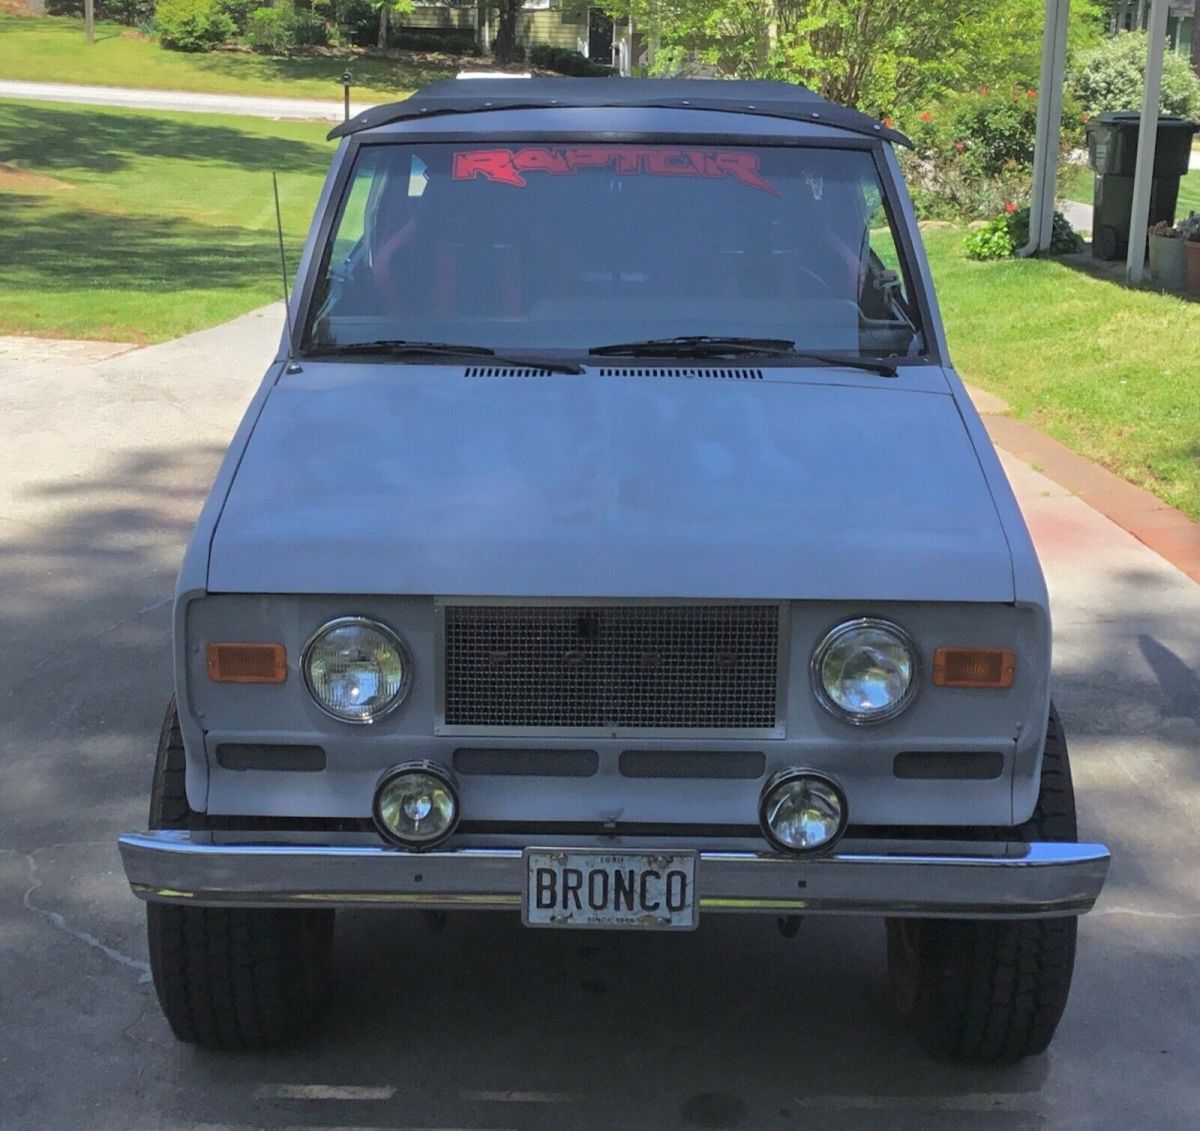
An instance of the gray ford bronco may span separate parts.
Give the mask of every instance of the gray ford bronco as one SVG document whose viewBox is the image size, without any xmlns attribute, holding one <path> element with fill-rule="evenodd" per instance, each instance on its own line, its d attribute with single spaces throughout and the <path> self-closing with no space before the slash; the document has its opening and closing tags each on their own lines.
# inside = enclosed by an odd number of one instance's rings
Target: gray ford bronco
<svg viewBox="0 0 1200 1131">
<path fill-rule="evenodd" d="M 225 457 L 182 564 L 174 607 L 175 694 L 158 743 L 148 828 L 119 841 L 132 891 L 145 901 L 157 996 L 177 1038 L 207 1046 L 258 1046 L 298 1038 L 317 1021 L 328 990 L 338 907 L 495 910 L 536 928 L 691 931 L 713 914 L 765 914 L 789 934 L 803 915 L 869 915 L 885 920 L 893 998 L 931 1053 L 967 1061 L 1010 1061 L 1046 1048 L 1067 1002 L 1079 915 L 1094 905 L 1109 864 L 1103 845 L 1078 843 L 1067 747 L 1049 695 L 1051 629 L 1044 580 L 1022 517 L 991 445 L 950 361 L 921 240 L 892 146 L 906 140 L 879 122 L 786 84 L 679 80 L 479 79 L 443 82 L 345 123 L 307 242 L 285 337 Z"/>
</svg>

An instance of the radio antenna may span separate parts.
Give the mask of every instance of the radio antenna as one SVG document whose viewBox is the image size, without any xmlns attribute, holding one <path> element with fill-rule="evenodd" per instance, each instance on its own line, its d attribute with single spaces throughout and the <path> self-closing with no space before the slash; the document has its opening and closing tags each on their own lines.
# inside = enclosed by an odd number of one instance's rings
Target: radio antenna
<svg viewBox="0 0 1200 1131">
<path fill-rule="evenodd" d="M 284 301 L 287 339 L 287 363 L 285 372 L 292 373 L 300 371 L 300 367 L 295 361 L 293 351 L 293 330 L 290 312 L 290 299 L 288 285 L 288 275 L 284 245 L 279 192 L 276 172 L 272 171 L 272 176 L 277 227 L 277 231 Z"/>
</svg>

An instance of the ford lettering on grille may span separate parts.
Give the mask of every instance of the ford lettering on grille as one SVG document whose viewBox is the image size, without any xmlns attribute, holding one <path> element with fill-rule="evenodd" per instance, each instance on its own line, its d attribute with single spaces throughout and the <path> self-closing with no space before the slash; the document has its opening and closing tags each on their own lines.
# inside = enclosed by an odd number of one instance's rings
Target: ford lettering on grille
<svg viewBox="0 0 1200 1131">
<path fill-rule="evenodd" d="M 463 603 L 439 602 L 443 622 L 439 727 L 449 733 L 557 731 L 779 734 L 781 710 L 780 605 L 767 603 L 707 604 L 579 604 Z"/>
</svg>

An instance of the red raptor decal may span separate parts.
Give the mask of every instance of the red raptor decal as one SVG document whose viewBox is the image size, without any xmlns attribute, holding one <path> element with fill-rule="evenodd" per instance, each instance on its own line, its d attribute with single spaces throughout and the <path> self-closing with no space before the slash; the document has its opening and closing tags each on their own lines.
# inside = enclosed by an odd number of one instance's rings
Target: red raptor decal
<svg viewBox="0 0 1200 1131">
<path fill-rule="evenodd" d="M 572 175 L 585 168 L 612 168 L 619 174 L 717 178 L 731 178 L 752 188 L 778 196 L 779 191 L 759 174 L 759 155 L 747 151 L 611 145 L 587 145 L 560 147 L 527 147 L 515 150 L 507 149 L 474 150 L 454 153 L 453 180 L 471 180 L 481 177 L 497 183 L 523 188 L 527 183 L 525 174 L 535 172 L 557 175 Z"/>
</svg>

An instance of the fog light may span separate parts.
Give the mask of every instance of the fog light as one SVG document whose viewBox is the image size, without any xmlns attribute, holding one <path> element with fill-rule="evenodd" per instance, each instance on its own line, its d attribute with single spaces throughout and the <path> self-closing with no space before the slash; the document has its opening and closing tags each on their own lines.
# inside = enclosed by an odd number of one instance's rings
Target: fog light
<svg viewBox="0 0 1200 1131">
<path fill-rule="evenodd" d="M 374 822 L 384 837 L 409 849 L 417 850 L 430 847 L 442 841 L 453 832 L 459 818 L 459 803 L 457 791 L 448 771 L 434 763 L 421 761 L 403 764 L 385 772 L 376 790 L 373 807 Z"/>
<path fill-rule="evenodd" d="M 804 852 L 830 846 L 843 834 L 847 822 L 848 812 L 844 793 L 834 780 L 816 771 L 789 769 L 775 775 L 767 784 L 760 799 L 759 816 L 764 835 L 775 847 L 792 852 Z"/>
</svg>

